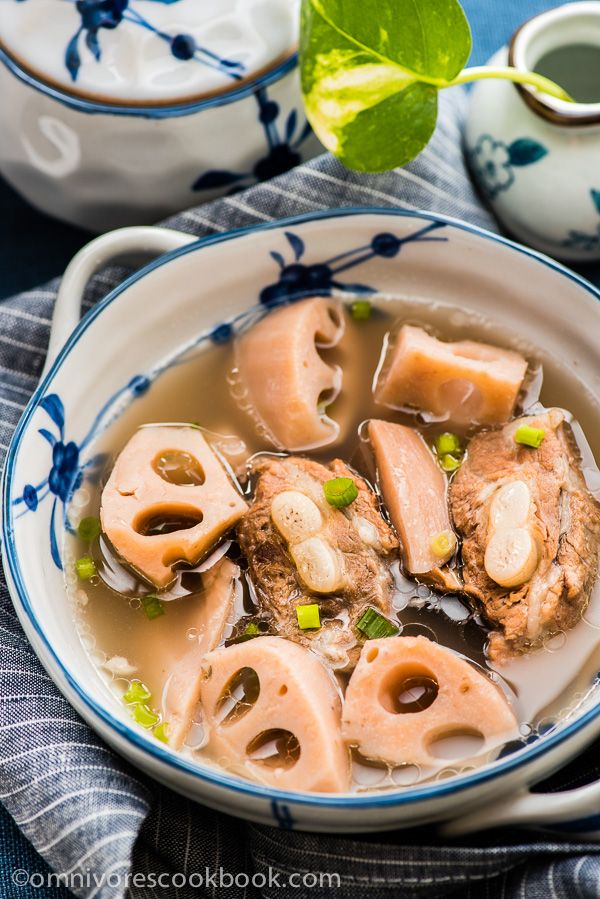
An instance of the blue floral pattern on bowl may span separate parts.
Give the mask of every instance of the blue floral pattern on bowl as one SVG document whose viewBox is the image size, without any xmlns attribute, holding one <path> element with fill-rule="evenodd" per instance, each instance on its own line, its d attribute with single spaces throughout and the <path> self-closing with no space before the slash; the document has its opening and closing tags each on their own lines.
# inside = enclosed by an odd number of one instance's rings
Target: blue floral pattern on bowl
<svg viewBox="0 0 600 899">
<path fill-rule="evenodd" d="M 64 404 L 57 393 L 46 394 L 39 403 L 51 421 L 55 431 L 42 427 L 37 430 L 51 448 L 49 475 L 37 484 L 27 483 L 12 504 L 20 508 L 19 515 L 36 512 L 42 502 L 49 496 L 53 497 L 50 521 L 50 542 L 52 559 L 59 570 L 63 568 L 57 533 L 56 511 L 62 506 L 64 527 L 69 533 L 73 531 L 68 514 L 69 501 L 86 477 L 93 481 L 106 460 L 104 454 L 95 454 L 84 461 L 85 450 L 113 418 L 117 407 L 144 394 L 150 387 L 152 379 L 175 363 L 171 360 L 158 367 L 149 375 L 138 375 L 108 399 L 97 415 L 80 443 L 67 439 Z M 261 289 L 258 299 L 261 305 L 268 308 L 316 295 L 330 295 L 335 291 L 357 294 L 374 294 L 377 288 L 360 283 L 342 281 L 339 277 L 343 272 L 362 265 L 375 257 L 390 259 L 398 255 L 404 246 L 411 243 L 444 242 L 448 239 L 434 233 L 446 227 L 445 223 L 434 221 L 420 227 L 411 234 L 401 238 L 390 232 L 379 232 L 366 244 L 348 250 L 321 262 L 308 264 L 301 262 L 306 252 L 306 242 L 292 231 L 285 231 L 284 236 L 294 259 L 287 261 L 280 250 L 272 250 L 270 255 L 279 268 L 279 279 Z M 203 334 L 194 344 L 198 346 L 209 340 L 217 344 L 225 343 L 256 317 L 256 306 L 227 321 L 218 324 L 207 334 Z M 284 817 L 279 826 L 289 826 Z"/>
<path fill-rule="evenodd" d="M 487 133 L 480 136 L 474 147 L 469 153 L 469 161 L 475 175 L 484 193 L 491 199 L 495 198 L 500 192 L 508 190 L 515 181 L 515 169 L 531 165 L 539 161 L 548 154 L 548 149 L 544 145 L 537 141 L 527 137 L 518 138 L 508 144 L 500 140 L 496 140 L 491 134 Z"/>
<path fill-rule="evenodd" d="M 54 497 L 50 519 L 50 542 L 52 559 L 57 567 L 62 570 L 62 562 L 57 536 L 56 514 L 60 503 L 62 505 L 64 526 L 70 532 L 74 531 L 68 519 L 67 507 L 71 497 L 86 477 L 93 479 L 107 458 L 102 454 L 96 454 L 82 463 L 82 457 L 85 450 L 98 433 L 110 410 L 128 395 L 132 398 L 142 395 L 150 385 L 150 380 L 144 376 L 137 376 L 110 398 L 95 418 L 87 434 L 79 445 L 75 441 L 66 439 L 64 403 L 56 393 L 46 394 L 39 403 L 41 407 L 49 417 L 56 433 L 46 428 L 41 428 L 37 431 L 52 448 L 49 476 L 37 484 L 26 484 L 21 495 L 13 501 L 14 506 L 22 507 L 20 515 L 36 511 L 41 503 L 49 496 Z"/>
<path fill-rule="evenodd" d="M 245 66 L 240 62 L 223 58 L 206 47 L 200 46 L 192 35 L 183 33 L 168 34 L 160 30 L 138 11 L 135 0 L 66 0 L 73 4 L 80 18 L 80 24 L 67 45 L 65 56 L 65 64 L 73 82 L 76 82 L 81 65 L 80 40 L 84 38 L 85 44 L 98 63 L 102 57 L 100 35 L 101 29 L 114 30 L 125 20 L 151 32 L 169 44 L 172 57 L 182 61 L 195 60 L 208 67 L 215 69 L 234 80 L 239 80 L 244 76 Z M 150 2 L 171 5 L 181 0 L 146 0 Z M 16 2 L 28 2 L 28 0 L 16 0 Z"/>
<path fill-rule="evenodd" d="M 294 259 L 288 263 L 280 252 L 272 250 L 271 255 L 279 267 L 280 272 L 278 281 L 263 288 L 260 294 L 260 302 L 268 306 L 278 303 L 287 302 L 314 295 L 329 295 L 335 290 L 358 294 L 375 293 L 377 289 L 363 284 L 340 281 L 338 275 L 350 269 L 361 265 L 376 256 L 387 258 L 394 258 L 406 244 L 415 243 L 447 241 L 445 237 L 432 235 L 445 226 L 442 222 L 431 222 L 405 238 L 399 238 L 391 233 L 382 233 L 375 235 L 369 243 L 349 250 L 321 262 L 307 265 L 300 262 L 305 252 L 305 245 L 303 239 L 291 232 L 285 232 L 285 236 L 292 250 Z"/>
<path fill-rule="evenodd" d="M 585 232 L 575 229 L 569 230 L 567 239 L 564 240 L 562 245 L 566 247 L 579 249 L 588 252 L 592 252 L 597 251 L 600 247 L 600 220 L 599 220 L 596 231 L 591 233 Z M 600 190 L 592 189 L 590 191 L 591 200 L 600 216 Z"/>
</svg>

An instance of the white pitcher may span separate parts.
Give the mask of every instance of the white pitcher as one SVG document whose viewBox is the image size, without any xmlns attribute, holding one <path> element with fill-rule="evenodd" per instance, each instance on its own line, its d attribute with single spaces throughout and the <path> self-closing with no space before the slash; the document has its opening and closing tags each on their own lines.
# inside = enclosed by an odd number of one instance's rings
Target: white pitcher
<svg viewBox="0 0 600 899">
<path fill-rule="evenodd" d="M 488 63 L 493 66 L 510 64 L 520 69 L 541 72 L 559 82 L 579 102 L 571 103 L 540 94 L 530 87 L 499 80 L 480 81 L 473 91 L 466 132 L 466 149 L 471 168 L 482 192 L 507 230 L 520 240 L 554 256 L 580 262 L 600 260 L 600 2 L 579 2 L 561 6 L 532 18 L 517 30 L 508 47 L 500 50 Z"/>
</svg>

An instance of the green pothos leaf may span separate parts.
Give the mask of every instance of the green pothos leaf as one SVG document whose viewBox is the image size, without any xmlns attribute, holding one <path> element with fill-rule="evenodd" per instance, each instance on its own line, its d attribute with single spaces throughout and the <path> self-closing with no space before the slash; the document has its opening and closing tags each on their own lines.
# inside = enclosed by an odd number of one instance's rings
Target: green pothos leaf
<svg viewBox="0 0 600 899">
<path fill-rule="evenodd" d="M 427 144 L 434 130 L 437 116 L 437 93 L 461 72 L 471 50 L 471 36 L 468 23 L 458 0 L 303 0 L 301 35 L 301 76 L 307 116 L 322 143 L 348 167 L 364 171 L 381 171 L 405 164 L 417 155 Z"/>
</svg>

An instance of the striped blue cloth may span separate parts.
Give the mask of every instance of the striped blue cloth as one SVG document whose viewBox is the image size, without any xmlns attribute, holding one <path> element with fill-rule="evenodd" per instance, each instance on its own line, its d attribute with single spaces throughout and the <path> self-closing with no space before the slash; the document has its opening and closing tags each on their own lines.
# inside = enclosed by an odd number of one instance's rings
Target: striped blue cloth
<svg viewBox="0 0 600 899">
<path fill-rule="evenodd" d="M 439 897 L 449 895 L 473 899 L 561 899 L 568 896 L 591 897 L 600 893 L 600 846 L 552 841 L 516 832 L 493 833 L 444 846 L 432 828 L 359 838 L 302 834 L 249 825 L 188 802 L 134 771 L 94 735 L 64 700 L 40 666 L 16 620 L 4 583 L 0 578 L 0 799 L 15 823 L 1 824 L 0 899 L 70 896 L 68 891 L 48 878 L 50 870 L 67 875 L 74 894 L 90 899 L 232 897 L 350 897 Z M 328 155 L 268 183 L 173 218 L 168 225 L 201 236 L 331 206 L 370 205 L 431 209 L 493 229 L 494 224 L 472 189 L 460 152 L 460 124 L 464 103 L 463 93 L 455 90 L 443 97 L 438 128 L 428 149 L 406 169 L 367 178 L 347 171 Z M 56 287 L 55 282 L 22 294 L 0 304 L 0 464 L 4 459 L 10 436 L 42 369 Z M 599 775 L 594 747 L 544 788 L 553 789 L 585 783 Z M 94 278 L 83 305 L 88 309 L 123 276 L 114 268 Z M 293 886 L 288 877 L 308 872 L 317 876 L 319 887 Z M 522 18 L 523 4 L 509 3 L 515 15 Z M 28 850 L 23 834 L 38 853 Z M 219 883 L 220 868 L 228 875 Z M 209 883 L 198 883 L 209 872 Z"/>
</svg>

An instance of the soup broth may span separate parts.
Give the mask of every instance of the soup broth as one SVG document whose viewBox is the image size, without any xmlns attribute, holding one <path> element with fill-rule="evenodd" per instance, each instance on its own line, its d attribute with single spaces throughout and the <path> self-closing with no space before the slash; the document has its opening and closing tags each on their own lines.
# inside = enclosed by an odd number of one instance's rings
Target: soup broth
<svg viewBox="0 0 600 899">
<path fill-rule="evenodd" d="M 497 758 L 499 752 L 513 751 L 560 722 L 585 698 L 600 663 L 600 596 L 597 582 L 584 618 L 570 631 L 553 636 L 542 649 L 498 663 L 490 661 L 487 650 L 489 627 L 479 607 L 460 592 L 438 592 L 433 586 L 407 574 L 395 563 L 393 608 L 402 637 L 421 635 L 455 651 L 495 681 L 512 703 L 520 730 L 508 746 L 483 749 L 469 738 L 438 748 L 439 764 L 432 768 L 409 765 L 395 768 L 363 757 L 353 751 L 353 790 L 408 788 L 425 779 L 445 777 Z M 270 622 L 258 612 L 255 592 L 233 533 L 229 534 L 200 566 L 182 566 L 175 583 L 160 595 L 160 612 L 153 618 L 143 612 L 149 585 L 122 564 L 104 536 L 93 542 L 91 549 L 76 537 L 66 536 L 66 580 L 81 637 L 107 688 L 121 696 L 139 681 L 146 687 L 155 730 L 169 720 L 171 667 L 198 638 L 196 620 L 203 600 L 202 575 L 223 554 L 240 564 L 241 573 L 222 641 L 227 644 L 243 633 L 247 623 L 267 631 Z M 521 401 L 524 409 L 539 401 L 545 406 L 567 408 L 589 440 L 583 465 L 590 489 L 600 492 L 600 479 L 592 456 L 600 459 L 600 408 L 574 375 L 553 358 L 491 322 L 447 305 L 380 297 L 373 300 L 369 319 L 357 321 L 350 313 L 352 298 L 345 304 L 345 334 L 339 346 L 321 351 L 328 364 L 338 364 L 344 371 L 343 391 L 326 411 L 341 425 L 337 441 L 302 454 L 324 463 L 339 457 L 374 486 L 376 478 L 365 423 L 372 417 L 411 425 L 429 441 L 448 428 L 443 420 L 385 407 L 374 402 L 373 381 L 385 339 L 393 340 L 399 324 L 416 324 L 440 339 L 485 341 L 521 352 L 531 364 Z M 233 342 L 218 345 L 209 343 L 175 362 L 99 437 L 92 451 L 107 453 L 106 467 L 99 484 L 84 482 L 72 498 L 69 517 L 75 528 L 82 517 L 99 515 L 101 492 L 118 454 L 139 427 L 162 422 L 196 423 L 250 498 L 255 482 L 246 478 L 248 458 L 277 451 L 244 408 L 247 399 L 236 368 Z M 182 752 L 203 764 L 221 764 L 205 747 L 206 739 L 200 706 Z M 274 735 L 252 749 L 268 759 L 289 751 L 292 765 L 296 748 L 285 735 Z M 73 573 L 74 560 L 91 550 L 99 574 L 84 582 Z M 413 683 L 410 703 L 427 694 L 427 684 Z M 339 689 L 343 692 L 349 675 L 338 675 Z M 237 686 L 236 702 L 246 688 Z M 463 428 L 463 438 L 467 440 L 471 430 Z"/>
</svg>

